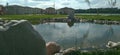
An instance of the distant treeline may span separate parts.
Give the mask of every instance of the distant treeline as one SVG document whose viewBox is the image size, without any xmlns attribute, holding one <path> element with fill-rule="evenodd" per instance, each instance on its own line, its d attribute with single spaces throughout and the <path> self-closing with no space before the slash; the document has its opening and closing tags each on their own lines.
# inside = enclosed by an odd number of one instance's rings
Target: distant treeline
<svg viewBox="0 0 120 55">
<path fill-rule="evenodd" d="M 93 8 L 89 9 L 77 9 L 76 8 L 75 13 L 115 13 L 120 14 L 120 9 L 116 8 Z"/>
</svg>

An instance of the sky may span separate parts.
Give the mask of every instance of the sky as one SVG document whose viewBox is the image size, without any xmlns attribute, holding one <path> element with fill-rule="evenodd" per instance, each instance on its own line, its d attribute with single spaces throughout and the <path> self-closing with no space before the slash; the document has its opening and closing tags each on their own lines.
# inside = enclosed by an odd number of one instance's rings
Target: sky
<svg viewBox="0 0 120 55">
<path fill-rule="evenodd" d="M 0 0 L 0 5 L 4 5 L 5 7 L 6 3 L 9 3 L 9 5 L 14 5 L 27 6 L 36 8 L 40 8 L 44 9 L 49 7 L 56 7 L 54 8 L 59 9 L 64 7 L 68 7 L 76 9 L 89 9 L 90 8 L 89 5 L 84 1 L 86 0 Z M 90 2 L 91 9 L 92 8 L 106 8 L 110 7 L 110 6 L 107 1 L 109 0 L 89 0 Z M 116 7 L 120 8 L 120 0 L 117 0 Z M 55 3 L 55 6 L 54 5 Z"/>
</svg>

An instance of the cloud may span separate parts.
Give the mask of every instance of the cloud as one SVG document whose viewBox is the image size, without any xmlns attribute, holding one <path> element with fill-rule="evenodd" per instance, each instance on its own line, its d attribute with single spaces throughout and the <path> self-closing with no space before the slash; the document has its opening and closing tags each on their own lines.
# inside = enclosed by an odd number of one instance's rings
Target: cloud
<svg viewBox="0 0 120 55">
<path fill-rule="evenodd" d="M 91 0 L 91 7 L 96 8 L 107 8 L 111 6 L 108 4 L 108 0 Z M 117 0 L 117 4 L 116 7 L 120 7 L 119 4 L 120 6 L 120 0 Z"/>
<path fill-rule="evenodd" d="M 51 1 L 49 0 L 31 0 L 34 1 Z"/>
<path fill-rule="evenodd" d="M 35 7 L 42 8 L 53 7 L 54 1 L 55 1 L 55 5 L 57 9 L 65 7 L 69 7 L 77 9 L 88 9 L 89 7 L 87 3 L 84 1 L 86 0 L 0 0 L 0 4 L 1 4 L 5 5 L 7 2 L 11 5 L 16 5 L 14 4 L 19 5 L 26 6 Z M 105 8 L 110 7 L 108 3 L 107 5 L 107 1 L 109 0 L 89 0 L 91 4 L 91 8 Z M 120 8 L 120 0 L 117 0 L 117 5 L 115 6 Z"/>
<path fill-rule="evenodd" d="M 31 7 L 36 7 L 43 8 L 44 9 L 49 7 L 53 7 L 53 4 L 55 3 L 49 2 L 39 2 L 39 3 Z"/>
<path fill-rule="evenodd" d="M 62 5 L 70 5 L 70 3 L 62 3 Z"/>
<path fill-rule="evenodd" d="M 85 3 L 85 0 L 74 0 L 80 3 Z"/>
</svg>

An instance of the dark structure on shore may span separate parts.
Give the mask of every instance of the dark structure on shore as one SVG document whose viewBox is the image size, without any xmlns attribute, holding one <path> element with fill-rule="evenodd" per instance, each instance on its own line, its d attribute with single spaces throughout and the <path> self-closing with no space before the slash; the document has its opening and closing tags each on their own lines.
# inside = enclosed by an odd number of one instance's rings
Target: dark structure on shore
<svg viewBox="0 0 120 55">
<path fill-rule="evenodd" d="M 0 15 L 3 15 L 4 13 L 4 8 L 1 4 L 0 6 Z"/>
<path fill-rule="evenodd" d="M 45 14 L 56 14 L 56 12 L 55 8 L 50 7 L 45 9 Z"/>
<path fill-rule="evenodd" d="M 63 14 L 68 15 L 71 13 L 74 14 L 74 9 L 66 7 L 64 8 L 62 8 L 58 10 L 59 14 Z"/>
<path fill-rule="evenodd" d="M 16 5 L 8 5 L 10 6 L 5 6 L 6 10 L 5 9 L 5 13 L 9 15 L 10 14 L 14 15 L 15 14 L 21 14 L 19 15 L 26 14 L 43 14 L 43 12 L 44 14 L 43 9 L 37 8 L 25 7 L 20 6 Z"/>
</svg>

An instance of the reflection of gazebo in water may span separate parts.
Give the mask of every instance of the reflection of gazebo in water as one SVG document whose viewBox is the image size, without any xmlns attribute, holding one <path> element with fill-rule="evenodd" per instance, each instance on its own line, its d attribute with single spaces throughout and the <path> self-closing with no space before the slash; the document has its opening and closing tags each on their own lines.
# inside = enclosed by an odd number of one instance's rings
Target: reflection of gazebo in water
<svg viewBox="0 0 120 55">
<path fill-rule="evenodd" d="M 88 47 L 87 39 L 89 34 L 89 27 L 88 29 L 84 35 L 83 34 L 83 39 L 81 43 L 81 46 L 79 47 L 84 48 Z"/>
<path fill-rule="evenodd" d="M 114 36 L 114 31 L 111 25 L 110 25 L 108 29 L 105 31 L 104 35 L 106 38 L 106 40 L 104 41 L 111 41 L 113 36 Z M 106 36 L 107 36 L 108 37 L 106 37 Z"/>
</svg>

